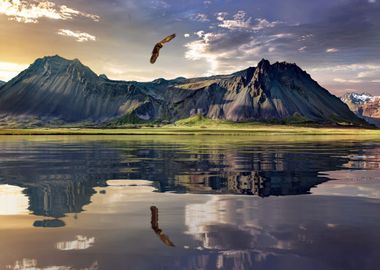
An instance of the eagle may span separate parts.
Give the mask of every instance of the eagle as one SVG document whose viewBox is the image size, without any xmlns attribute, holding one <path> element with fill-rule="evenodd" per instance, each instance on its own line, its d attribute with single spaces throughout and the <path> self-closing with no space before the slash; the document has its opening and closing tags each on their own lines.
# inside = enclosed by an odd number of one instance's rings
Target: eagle
<svg viewBox="0 0 380 270">
<path fill-rule="evenodd" d="M 159 227 L 158 220 L 158 208 L 155 206 L 151 206 L 151 227 L 156 234 L 157 235 L 158 235 L 160 239 L 164 244 L 168 246 L 173 247 L 175 246 L 173 242 L 171 241 L 167 235 L 163 233 L 162 229 Z"/>
<path fill-rule="evenodd" d="M 153 51 L 152 50 L 152 55 L 150 59 L 150 63 L 153 64 L 154 64 L 159 56 L 159 52 L 160 50 L 163 46 L 163 44 L 167 43 L 174 39 L 176 36 L 176 34 L 173 34 L 166 37 L 155 45 Z"/>
</svg>

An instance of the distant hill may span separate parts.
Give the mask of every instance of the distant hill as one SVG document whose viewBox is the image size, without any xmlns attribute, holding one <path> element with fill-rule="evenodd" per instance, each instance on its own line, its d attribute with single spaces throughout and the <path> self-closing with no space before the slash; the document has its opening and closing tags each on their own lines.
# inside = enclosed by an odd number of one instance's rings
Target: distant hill
<svg viewBox="0 0 380 270">
<path fill-rule="evenodd" d="M 374 96 L 367 93 L 362 93 L 350 92 L 342 96 L 341 100 L 347 104 L 352 111 L 360 117 L 364 119 L 368 122 L 374 124 L 380 128 L 380 96 Z"/>
<path fill-rule="evenodd" d="M 346 104 L 323 88 L 304 71 L 295 64 L 279 63 L 270 64 L 267 60 L 260 61 L 257 67 L 252 67 L 232 74 L 190 79 L 180 77 L 173 80 L 160 79 L 146 83 L 110 80 L 104 75 L 99 76 L 85 66 L 78 60 L 68 60 L 58 56 L 39 58 L 27 69 L 0 88 L 0 124 L 28 126 L 39 125 L 61 125 L 69 123 L 92 124 L 103 124 L 110 123 L 117 124 L 151 122 L 172 122 L 198 114 L 206 118 L 226 120 L 237 122 L 246 121 L 265 121 L 291 123 L 345 124 L 362 126 L 367 124 L 348 109 Z"/>
</svg>

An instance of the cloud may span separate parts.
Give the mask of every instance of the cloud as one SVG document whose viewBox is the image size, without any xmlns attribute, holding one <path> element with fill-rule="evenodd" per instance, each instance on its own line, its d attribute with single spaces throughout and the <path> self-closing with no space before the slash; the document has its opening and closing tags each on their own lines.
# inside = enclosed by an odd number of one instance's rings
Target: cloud
<svg viewBox="0 0 380 270">
<path fill-rule="evenodd" d="M 206 61 L 209 65 L 209 69 L 205 72 L 209 75 L 219 73 L 224 73 L 235 71 L 240 68 L 244 68 L 258 61 L 266 54 L 276 54 L 278 49 L 276 42 L 280 43 L 284 40 L 295 37 L 292 33 L 275 31 L 275 26 L 279 24 L 279 21 L 271 22 L 262 18 L 253 19 L 252 17 L 248 17 L 245 11 L 240 10 L 229 18 L 229 13 L 225 12 L 219 12 L 215 13 L 216 24 L 211 24 L 217 28 L 209 28 L 208 32 L 201 30 L 193 34 L 199 38 L 197 40 L 190 42 L 185 45 L 186 50 L 185 55 L 186 59 L 194 61 Z M 269 29 L 272 31 L 263 31 Z"/>
<path fill-rule="evenodd" d="M 206 60 L 210 65 L 209 75 L 217 71 L 218 65 L 217 56 L 209 52 L 210 44 L 219 40 L 223 38 L 224 34 L 204 33 L 202 30 L 196 33 L 200 38 L 200 39 L 189 43 L 184 46 L 188 49 L 185 54 L 185 58 L 191 60 Z"/>
<path fill-rule="evenodd" d="M 96 41 L 96 37 L 90 34 L 83 32 L 76 31 L 72 31 L 67 29 L 61 29 L 57 32 L 58 34 L 58 35 L 75 38 L 77 42 L 83 42 L 92 41 Z"/>
<path fill-rule="evenodd" d="M 245 18 L 246 14 L 244 11 L 238 11 L 233 17 L 233 19 L 225 19 L 226 13 L 219 13 L 217 17 L 217 20 L 221 22 L 217 25 L 222 28 L 233 29 L 247 29 L 251 28 L 251 17 L 247 18 Z"/>
<path fill-rule="evenodd" d="M 232 30 L 236 29 L 240 29 L 251 30 L 256 31 L 276 26 L 279 22 L 270 22 L 267 20 L 262 18 L 258 18 L 252 21 L 252 17 L 247 17 L 245 11 L 240 10 L 235 15 L 234 14 L 232 19 L 226 19 L 226 16 L 229 14 L 225 12 L 221 12 L 217 13 L 217 19 L 220 23 L 218 25 L 219 27 L 228 29 Z"/>
<path fill-rule="evenodd" d="M 184 36 L 185 38 L 189 38 L 190 36 L 190 34 L 189 33 L 185 33 Z"/>
<path fill-rule="evenodd" d="M 57 20 L 68 20 L 78 16 L 89 18 L 95 21 L 99 21 L 100 17 L 96 15 L 82 12 L 68 7 L 64 5 L 58 6 L 53 2 L 47 1 L 41 1 L 33 0 L 29 1 L 25 0 L 0 0 L 0 14 L 3 14 L 18 22 L 27 23 L 38 23 L 40 18 L 45 18 Z"/>
<path fill-rule="evenodd" d="M 193 21 L 202 22 L 209 22 L 210 20 L 208 18 L 206 14 L 200 13 L 195 13 L 197 14 L 193 14 L 188 17 Z"/>
<path fill-rule="evenodd" d="M 306 50 L 307 46 L 304 46 L 298 49 L 299 52 L 304 52 Z"/>
<path fill-rule="evenodd" d="M 348 71 L 352 71 L 371 70 L 380 70 L 380 65 L 368 64 L 349 64 L 345 65 L 327 66 L 310 69 L 313 71 L 324 71 L 331 72 Z"/>
<path fill-rule="evenodd" d="M 338 49 L 334 48 L 330 48 L 326 49 L 326 52 L 329 53 L 335 53 L 339 51 Z"/>
<path fill-rule="evenodd" d="M 209 64 L 208 69 L 206 72 L 209 75 L 222 73 L 224 74 L 245 68 L 249 65 L 256 64 L 266 54 L 272 54 L 276 52 L 277 48 L 276 44 L 277 40 L 289 38 L 289 36 L 283 33 L 266 36 L 255 35 L 248 31 L 236 31 L 214 32 L 209 32 L 199 31 L 194 34 L 200 38 L 185 45 L 186 50 L 185 57 L 186 59 L 194 61 L 205 61 Z"/>
<path fill-rule="evenodd" d="M 364 71 L 358 73 L 357 78 L 368 79 L 368 78 L 373 79 L 379 78 L 380 76 L 380 68 L 378 69 L 376 69 Z"/>
<path fill-rule="evenodd" d="M 166 1 L 160 0 L 154 0 L 150 2 L 152 8 L 157 9 L 166 9 L 170 8 L 170 6 Z"/>
<path fill-rule="evenodd" d="M 359 80 L 347 79 L 338 78 L 334 78 L 334 81 L 340 83 L 360 83 L 363 81 Z"/>
</svg>

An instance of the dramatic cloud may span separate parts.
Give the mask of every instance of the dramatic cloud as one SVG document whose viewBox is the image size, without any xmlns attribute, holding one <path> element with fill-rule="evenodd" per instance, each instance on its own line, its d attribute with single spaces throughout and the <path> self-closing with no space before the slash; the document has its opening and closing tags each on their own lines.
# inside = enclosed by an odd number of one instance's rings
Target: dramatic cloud
<svg viewBox="0 0 380 270">
<path fill-rule="evenodd" d="M 99 21 L 99 16 L 92 14 L 82 12 L 68 7 L 64 5 L 58 6 L 53 2 L 47 1 L 25 0 L 0 0 L 0 14 L 3 14 L 18 22 L 27 23 L 38 23 L 40 18 L 45 18 L 57 20 L 68 20 L 78 16 L 86 17 L 91 19 L 95 21 Z"/>
<path fill-rule="evenodd" d="M 31 63 L 34 59 L 43 55 L 58 54 L 72 58 L 79 58 L 98 73 L 106 73 L 110 78 L 119 79 L 152 80 L 159 77 L 198 76 L 205 74 L 227 73 L 255 65 L 264 57 L 272 62 L 283 61 L 296 63 L 311 74 L 313 78 L 331 91 L 343 91 L 347 88 L 354 88 L 380 94 L 380 62 L 379 58 L 380 52 L 380 1 L 368 0 L 316 1 L 294 0 L 270 0 L 270 8 L 266 0 L 223 0 L 180 1 L 158 0 L 137 1 L 133 0 L 118 0 L 114 1 L 94 0 L 69 1 L 65 0 L 0 0 L 0 32 L 2 37 L 0 45 L 0 62 Z M 180 38 L 169 44 L 169 47 L 162 51 L 163 56 L 157 65 L 150 65 L 148 59 L 152 45 L 164 35 L 176 32 Z M 73 41 L 91 42 L 95 37 L 103 42 L 93 42 L 90 50 L 78 50 L 77 42 L 61 42 L 63 37 L 56 32 L 62 28 L 72 32 L 61 32 L 64 36 L 71 37 Z M 17 24 L 6 19 L 32 23 L 41 22 L 31 35 L 31 25 Z M 15 71 L 0 71 L 0 79 L 7 80 L 19 70 Z M 101 23 L 87 23 L 92 20 L 97 21 L 100 17 L 85 12 L 100 14 L 105 21 Z M 105 61 L 112 67 L 118 67 L 111 72 L 106 68 Z M 361 81 L 361 83 L 350 83 L 350 81 Z M 47 20 L 56 21 L 52 25 Z M 91 36 L 79 35 L 83 32 Z"/>
<path fill-rule="evenodd" d="M 215 14 L 219 27 L 210 32 L 200 31 L 193 33 L 200 38 L 185 45 L 186 50 L 185 58 L 194 61 L 205 60 L 209 65 L 209 69 L 206 74 L 225 73 L 235 71 L 240 68 L 244 68 L 257 62 L 267 53 L 275 53 L 277 50 L 277 41 L 293 38 L 293 34 L 284 32 L 275 32 L 272 34 L 262 32 L 266 29 L 273 29 L 278 23 L 269 21 L 261 18 L 253 20 L 252 17 L 248 17 L 244 11 L 238 11 L 233 17 L 233 19 L 226 19 L 228 12 L 219 12 Z"/>
<path fill-rule="evenodd" d="M 218 25 L 219 27 L 229 29 L 236 29 L 255 30 L 253 31 L 261 30 L 265 28 L 272 27 L 273 27 L 280 22 L 269 22 L 269 21 L 265 19 L 259 18 L 255 19 L 252 23 L 252 17 L 246 17 L 246 12 L 244 11 L 238 11 L 234 16 L 233 14 L 233 19 L 228 19 L 224 18 L 229 14 L 225 12 L 221 12 L 217 14 L 217 20 L 221 22 Z"/>
<path fill-rule="evenodd" d="M 185 45 L 187 51 L 185 54 L 185 58 L 191 60 L 206 60 L 210 65 L 210 69 L 207 73 L 211 74 L 217 71 L 218 66 L 218 62 L 217 60 L 218 56 L 210 53 L 210 48 L 214 42 L 219 42 L 217 41 L 223 39 L 224 35 L 223 34 L 205 33 L 202 30 L 196 33 L 200 38 L 200 39 L 189 43 Z"/>
<path fill-rule="evenodd" d="M 244 11 L 238 11 L 233 17 L 233 19 L 226 19 L 225 16 L 229 15 L 226 13 L 222 13 L 222 12 L 217 14 L 217 20 L 221 22 L 217 25 L 220 27 L 230 29 L 247 29 L 251 28 L 251 17 L 247 18 L 245 18 L 246 14 Z"/>
<path fill-rule="evenodd" d="M 77 42 L 83 42 L 92 41 L 96 41 L 96 37 L 87 33 L 83 32 L 75 31 L 76 32 L 66 29 L 61 29 L 57 32 L 58 34 L 58 35 L 75 38 Z"/>
</svg>

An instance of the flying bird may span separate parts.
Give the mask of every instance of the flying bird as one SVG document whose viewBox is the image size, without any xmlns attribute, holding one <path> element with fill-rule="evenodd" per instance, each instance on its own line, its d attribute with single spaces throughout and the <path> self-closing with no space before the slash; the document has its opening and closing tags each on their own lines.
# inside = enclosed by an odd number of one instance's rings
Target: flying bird
<svg viewBox="0 0 380 270">
<path fill-rule="evenodd" d="M 159 52 L 160 50 L 163 46 L 163 44 L 167 43 L 174 39 L 176 36 L 176 34 L 173 34 L 166 37 L 155 45 L 153 51 L 152 50 L 152 55 L 150 59 L 150 63 L 153 64 L 154 64 L 159 56 Z"/>
</svg>

